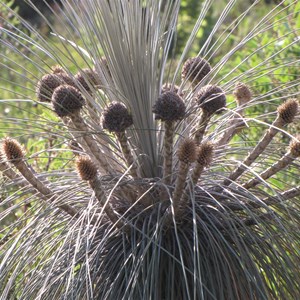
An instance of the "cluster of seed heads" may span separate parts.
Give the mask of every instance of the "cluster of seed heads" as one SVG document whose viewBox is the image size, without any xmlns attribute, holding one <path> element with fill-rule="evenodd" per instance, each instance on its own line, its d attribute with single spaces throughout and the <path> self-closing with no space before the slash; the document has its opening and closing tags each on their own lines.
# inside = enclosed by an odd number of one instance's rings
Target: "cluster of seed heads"
<svg viewBox="0 0 300 300">
<path fill-rule="evenodd" d="M 233 93 L 237 103 L 238 113 L 229 120 L 229 128 L 220 139 L 212 142 L 206 134 L 208 124 L 215 115 L 222 113 L 226 106 L 226 95 L 221 87 L 211 84 L 204 86 L 203 82 L 211 71 L 211 66 L 204 58 L 196 57 L 187 60 L 182 69 L 182 84 L 189 80 L 192 84 L 193 88 L 198 87 L 195 97 L 193 114 L 200 114 L 198 125 L 182 136 L 176 135 L 176 126 L 180 126 L 180 122 L 189 120 L 187 113 L 186 92 L 180 87 L 168 83 L 164 84 L 152 110 L 156 119 L 161 125 L 164 135 L 161 180 L 169 191 L 165 193 L 158 189 L 158 197 L 151 198 L 150 194 L 145 193 L 143 186 L 137 187 L 136 192 L 127 194 L 129 203 L 141 202 L 145 207 L 169 199 L 169 194 L 173 198 L 174 212 L 179 213 L 187 204 L 189 200 L 187 191 L 190 187 L 198 184 L 203 172 L 213 163 L 213 157 L 216 147 L 226 145 L 239 130 L 244 112 L 244 105 L 252 100 L 252 93 L 248 86 L 242 83 L 237 84 Z M 99 179 L 102 175 L 122 173 L 113 164 L 116 158 L 102 145 L 107 146 L 99 136 L 89 132 L 90 128 L 83 115 L 83 109 L 89 101 L 84 95 L 93 95 L 94 90 L 101 84 L 99 76 L 95 70 L 84 69 L 72 78 L 59 66 L 54 66 L 51 74 L 44 75 L 38 83 L 36 90 L 38 101 L 51 101 L 54 112 L 69 126 L 71 124 L 76 131 L 69 131 L 73 138 L 70 147 L 76 155 L 76 169 L 81 179 L 89 183 L 101 205 L 106 201 L 107 194 Z M 131 125 L 134 131 L 134 117 L 131 113 L 131 109 L 121 102 L 113 100 L 103 110 L 96 123 L 100 125 L 107 136 L 114 135 L 120 146 L 120 150 L 132 179 L 143 183 L 143 179 L 140 175 L 138 159 L 130 142 L 126 131 Z M 245 171 L 266 148 L 280 128 L 293 121 L 298 111 L 298 101 L 294 99 L 289 99 L 278 107 L 276 119 L 256 147 L 234 171 L 224 180 L 224 186 L 228 186 L 238 179 Z M 5 138 L 2 142 L 2 152 L 7 161 L 13 163 L 20 172 L 47 201 L 52 192 L 45 184 L 37 179 L 31 168 L 26 167 L 24 160 L 24 151 L 18 142 L 10 138 Z M 261 174 L 261 178 L 267 179 L 289 164 L 293 160 L 300 156 L 299 138 L 291 140 L 288 153 L 276 164 Z M 119 219 L 118 214 L 111 205 L 106 205 L 105 211 L 112 222 L 123 228 L 128 228 L 124 221 Z M 61 209 L 72 215 L 78 215 L 77 211 L 69 205 L 63 205 Z M 256 177 L 243 186 L 250 189 L 259 183 Z M 7 162 L 1 158 L 1 171 Z M 11 179 L 18 175 L 5 173 Z"/>
</svg>

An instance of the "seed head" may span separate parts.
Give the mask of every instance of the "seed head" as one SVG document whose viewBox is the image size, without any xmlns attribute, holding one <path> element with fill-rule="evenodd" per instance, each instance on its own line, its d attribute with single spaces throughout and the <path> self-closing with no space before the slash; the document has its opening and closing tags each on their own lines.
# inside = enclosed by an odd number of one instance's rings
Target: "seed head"
<svg viewBox="0 0 300 300">
<path fill-rule="evenodd" d="M 76 168 L 79 175 L 82 180 L 89 181 L 95 179 L 97 175 L 97 168 L 96 166 L 88 156 L 79 156 L 76 160 Z"/>
<path fill-rule="evenodd" d="M 91 92 L 91 87 L 95 87 L 95 86 L 100 84 L 100 82 L 99 75 L 95 72 L 97 71 L 93 70 L 87 68 L 80 71 L 80 72 L 75 75 L 75 79 L 80 83 L 87 92 Z"/>
<path fill-rule="evenodd" d="M 195 83 L 196 84 L 200 82 L 211 70 L 211 67 L 209 63 L 204 59 L 200 57 L 195 57 L 193 58 L 189 58 L 184 64 L 182 70 L 182 80 L 188 79 L 190 81 Z"/>
<path fill-rule="evenodd" d="M 178 149 L 178 159 L 182 162 L 187 163 L 185 164 L 191 163 L 195 161 L 197 157 L 197 147 L 195 142 L 191 139 L 185 139 L 180 145 Z"/>
<path fill-rule="evenodd" d="M 287 124 L 293 122 L 294 119 L 298 112 L 299 106 L 298 101 L 295 99 L 290 99 L 286 101 L 277 108 L 278 115 L 285 124 Z"/>
<path fill-rule="evenodd" d="M 169 91 L 160 95 L 158 99 L 154 105 L 152 110 L 155 115 L 155 119 L 157 119 L 163 121 L 175 121 L 179 120 L 183 118 L 185 114 L 185 105 L 183 100 L 179 95 L 174 92 Z"/>
<path fill-rule="evenodd" d="M 300 136 L 297 136 L 296 139 L 292 139 L 292 141 L 291 141 L 289 146 L 291 154 L 295 157 L 299 157 L 300 155 Z"/>
<path fill-rule="evenodd" d="M 57 114 L 60 117 L 64 117 L 77 112 L 82 108 L 85 103 L 85 101 L 80 92 L 75 88 L 69 85 L 61 85 L 55 89 L 53 94 L 52 97 L 53 106 L 54 110 Z"/>
<path fill-rule="evenodd" d="M 211 164 L 213 156 L 214 148 L 214 147 L 213 143 L 209 142 L 203 142 L 199 147 L 197 153 L 197 162 L 201 165 L 206 167 Z"/>
<path fill-rule="evenodd" d="M 239 105 L 242 105 L 250 101 L 252 97 L 252 95 L 251 91 L 248 86 L 240 82 L 236 84 L 236 86 L 233 93 L 236 98 Z"/>
<path fill-rule="evenodd" d="M 197 103 L 201 106 L 202 110 L 206 112 L 211 115 L 217 112 L 221 112 L 221 111 L 226 105 L 226 97 L 224 92 L 220 87 L 213 85 L 207 85 L 203 87 L 202 87 L 198 93 L 196 97 Z"/>
<path fill-rule="evenodd" d="M 133 121 L 132 116 L 124 104 L 119 102 L 113 102 L 103 111 L 102 116 L 102 127 L 107 130 L 111 132 L 124 132 L 127 128 L 133 124 Z"/>
<path fill-rule="evenodd" d="M 22 146 L 14 139 L 7 137 L 2 141 L 2 151 L 5 156 L 6 156 L 7 160 L 9 160 L 15 162 L 22 160 L 25 154 L 25 152 Z"/>
<path fill-rule="evenodd" d="M 51 100 L 52 95 L 55 89 L 62 84 L 63 84 L 63 80 L 56 74 L 47 74 L 42 77 L 42 78 L 38 83 L 36 89 L 36 94 L 39 101 L 44 102 L 50 102 Z"/>
</svg>

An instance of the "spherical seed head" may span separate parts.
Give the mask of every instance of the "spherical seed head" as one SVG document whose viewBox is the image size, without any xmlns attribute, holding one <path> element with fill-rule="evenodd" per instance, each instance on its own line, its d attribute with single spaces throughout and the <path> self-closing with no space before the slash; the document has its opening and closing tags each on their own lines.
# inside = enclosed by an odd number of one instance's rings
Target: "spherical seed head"
<svg viewBox="0 0 300 300">
<path fill-rule="evenodd" d="M 184 64 L 182 70 L 182 80 L 188 79 L 190 81 L 196 84 L 200 82 L 211 70 L 211 67 L 209 63 L 204 59 L 200 57 L 196 57 L 192 58 L 189 58 Z"/>
<path fill-rule="evenodd" d="M 292 141 L 291 141 L 289 146 L 291 154 L 295 157 L 299 157 L 300 155 L 300 136 L 297 136 L 296 139 L 292 139 Z"/>
<path fill-rule="evenodd" d="M 97 168 L 96 166 L 88 156 L 79 156 L 76 160 L 76 168 L 79 175 L 82 180 L 89 181 L 95 179 L 97 175 Z"/>
<path fill-rule="evenodd" d="M 85 103 L 85 101 L 80 92 L 75 88 L 69 85 L 61 85 L 55 89 L 53 94 L 52 97 L 52 101 L 54 110 L 57 114 L 59 117 L 63 117 L 68 116 L 77 112 L 82 108 Z"/>
<path fill-rule="evenodd" d="M 278 115 L 279 117 L 285 124 L 292 123 L 294 119 L 297 114 L 299 109 L 299 105 L 297 100 L 295 99 L 290 99 L 286 101 L 277 108 Z"/>
<path fill-rule="evenodd" d="M 197 157 L 197 147 L 195 141 L 191 139 L 185 139 L 180 145 L 178 149 L 178 159 L 182 162 L 187 163 L 185 164 L 191 163 L 195 161 Z"/>
<path fill-rule="evenodd" d="M 42 78 L 38 83 L 36 89 L 36 94 L 39 101 L 44 102 L 50 102 L 51 100 L 52 95 L 55 89 L 59 86 L 65 82 L 56 74 L 47 74 L 42 77 Z"/>
<path fill-rule="evenodd" d="M 80 71 L 80 72 L 75 75 L 75 79 L 80 83 L 87 92 L 92 92 L 91 87 L 95 87 L 95 86 L 100 84 L 100 81 L 99 76 L 96 72 L 95 70 L 87 69 L 87 68 Z"/>
<path fill-rule="evenodd" d="M 214 147 L 213 143 L 209 142 L 204 142 L 198 147 L 197 156 L 197 162 L 201 165 L 206 167 L 211 164 L 213 156 L 214 148 Z"/>
<path fill-rule="evenodd" d="M 239 105 L 242 105 L 250 101 L 252 97 L 252 95 L 251 91 L 247 85 L 240 82 L 238 82 L 233 92 L 234 96 L 235 96 L 237 101 Z"/>
<path fill-rule="evenodd" d="M 211 115 L 215 113 L 220 113 L 222 110 L 226 105 L 226 97 L 224 92 L 220 87 L 213 85 L 207 85 L 203 87 L 202 87 L 198 93 L 196 97 L 197 102 L 201 107 L 203 111 Z"/>
<path fill-rule="evenodd" d="M 5 156 L 6 156 L 7 160 L 10 160 L 15 162 L 18 161 L 22 160 L 25 154 L 25 152 L 22 146 L 14 139 L 7 137 L 2 142 L 2 151 Z"/>
<path fill-rule="evenodd" d="M 155 115 L 155 119 L 157 119 L 163 121 L 176 121 L 181 119 L 184 117 L 186 108 L 183 100 L 179 95 L 174 92 L 170 91 L 169 91 L 160 95 L 158 99 L 154 105 L 152 110 Z"/>
<path fill-rule="evenodd" d="M 133 124 L 133 121 L 132 116 L 125 105 L 123 103 L 117 102 L 113 102 L 103 111 L 102 116 L 102 125 L 104 129 L 106 129 L 111 132 L 124 132 L 127 128 Z"/>
</svg>

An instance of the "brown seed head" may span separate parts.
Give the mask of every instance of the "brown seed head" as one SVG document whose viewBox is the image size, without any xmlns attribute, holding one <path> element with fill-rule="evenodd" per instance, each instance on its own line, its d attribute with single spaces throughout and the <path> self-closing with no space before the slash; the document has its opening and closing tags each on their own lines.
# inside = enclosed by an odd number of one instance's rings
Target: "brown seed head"
<svg viewBox="0 0 300 300">
<path fill-rule="evenodd" d="M 13 162 L 17 162 L 23 159 L 25 154 L 25 152 L 22 146 L 14 139 L 7 137 L 2 141 L 2 151 L 5 156 L 6 156 L 7 160 L 9 160 Z"/>
<path fill-rule="evenodd" d="M 60 117 L 64 117 L 72 114 L 77 112 L 82 108 L 85 103 L 85 101 L 80 92 L 75 88 L 69 85 L 62 85 L 55 89 L 55 90 L 52 96 L 52 101 L 54 110 L 57 114 Z"/>
<path fill-rule="evenodd" d="M 295 157 L 299 157 L 300 155 L 300 136 L 297 136 L 296 139 L 292 139 L 289 146 L 291 154 Z"/>
<path fill-rule="evenodd" d="M 185 139 L 180 145 L 178 149 L 178 159 L 182 162 L 187 163 L 185 164 L 191 163 L 195 161 L 197 157 L 197 147 L 195 141 L 191 139 Z"/>
<path fill-rule="evenodd" d="M 102 116 L 102 127 L 107 130 L 111 132 L 124 132 L 127 128 L 133 124 L 133 121 L 132 116 L 125 105 L 123 103 L 117 102 L 113 102 L 103 111 Z"/>
<path fill-rule="evenodd" d="M 224 92 L 220 87 L 213 85 L 207 85 L 203 87 L 202 87 L 198 93 L 196 97 L 196 100 L 202 109 L 202 110 L 210 115 L 214 114 L 215 112 L 220 113 L 226 105 L 226 97 Z"/>
<path fill-rule="evenodd" d="M 286 101 L 277 108 L 278 115 L 281 120 L 286 124 L 293 122 L 294 119 L 297 114 L 299 109 L 299 105 L 297 100 L 295 99 L 290 99 Z"/>
<path fill-rule="evenodd" d="M 42 78 L 38 83 L 36 89 L 36 94 L 39 101 L 44 102 L 50 102 L 51 100 L 52 95 L 55 89 L 59 86 L 64 83 L 62 79 L 56 74 L 47 74 L 42 77 Z"/>
<path fill-rule="evenodd" d="M 250 101 L 252 97 L 252 95 L 251 91 L 248 86 L 240 82 L 238 82 L 233 92 L 234 96 L 235 96 L 238 103 L 238 105 L 242 105 Z"/>
<path fill-rule="evenodd" d="M 158 99 L 154 105 L 152 110 L 155 115 L 155 119 L 157 119 L 163 121 L 175 121 L 179 120 L 183 118 L 185 114 L 185 105 L 183 100 L 179 95 L 174 92 L 169 91 L 160 95 Z"/>
<path fill-rule="evenodd" d="M 211 67 L 209 63 L 204 59 L 200 57 L 195 57 L 193 58 L 189 58 L 184 64 L 182 70 L 182 80 L 186 79 L 196 84 L 200 82 L 211 70 Z"/>
<path fill-rule="evenodd" d="M 97 175 L 97 168 L 96 166 L 88 156 L 79 156 L 76 160 L 76 168 L 79 175 L 82 180 L 89 181 L 95 179 Z"/>
<path fill-rule="evenodd" d="M 213 156 L 214 148 L 214 147 L 213 143 L 209 142 L 203 142 L 199 147 L 197 153 L 197 162 L 201 165 L 206 167 L 211 164 Z"/>
<path fill-rule="evenodd" d="M 97 71 L 93 70 L 87 68 L 80 71 L 80 72 L 75 75 L 75 79 L 80 83 L 87 92 L 91 92 L 92 91 L 91 87 L 92 88 L 100 84 L 100 82 L 99 75 L 95 72 Z"/>
</svg>

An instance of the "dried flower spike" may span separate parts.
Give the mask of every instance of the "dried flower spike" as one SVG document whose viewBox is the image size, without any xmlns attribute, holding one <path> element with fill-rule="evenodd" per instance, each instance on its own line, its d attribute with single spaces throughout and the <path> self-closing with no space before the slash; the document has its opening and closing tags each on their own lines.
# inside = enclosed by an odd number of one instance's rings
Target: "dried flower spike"
<svg viewBox="0 0 300 300">
<path fill-rule="evenodd" d="M 191 176 L 193 185 L 196 185 L 205 167 L 207 167 L 211 164 L 213 156 L 214 148 L 214 147 L 213 143 L 209 142 L 203 142 L 199 147 L 197 153 L 197 161 Z"/>
<path fill-rule="evenodd" d="M 237 101 L 239 106 L 240 106 L 250 101 L 252 97 L 252 95 L 251 91 L 247 85 L 243 83 L 239 82 L 236 86 L 233 92 L 234 95 Z"/>
<path fill-rule="evenodd" d="M 279 106 L 277 110 L 279 118 L 286 124 L 292 123 L 294 119 L 297 114 L 299 109 L 299 105 L 297 100 L 295 99 L 289 99 Z"/>
<path fill-rule="evenodd" d="M 209 142 L 204 142 L 199 146 L 197 154 L 197 163 L 205 167 L 209 166 L 211 164 L 213 155 L 214 147 L 213 143 Z"/>
<path fill-rule="evenodd" d="M 194 84 L 198 84 L 211 70 L 211 67 L 209 63 L 204 59 L 200 57 L 196 57 L 192 58 L 189 58 L 184 64 L 182 70 L 182 80 L 186 79 L 194 83 Z"/>
<path fill-rule="evenodd" d="M 300 136 L 297 136 L 296 139 L 292 139 L 292 141 L 291 141 L 289 146 L 291 155 L 294 157 L 300 157 Z"/>
<path fill-rule="evenodd" d="M 178 152 L 178 159 L 182 162 L 187 164 L 195 161 L 197 157 L 197 147 L 193 139 L 187 139 L 183 141 L 179 147 Z"/>
<path fill-rule="evenodd" d="M 220 87 L 213 85 L 206 85 L 200 89 L 196 97 L 196 100 L 198 104 L 206 114 L 211 115 L 217 112 L 218 114 L 226 105 L 226 97 L 224 92 Z"/>
<path fill-rule="evenodd" d="M 52 101 L 54 110 L 57 114 L 60 117 L 64 117 L 77 112 L 84 106 L 85 102 L 85 101 L 80 92 L 75 88 L 69 85 L 62 85 L 55 89 L 55 90 L 52 96 Z"/>
<path fill-rule="evenodd" d="M 119 102 L 113 102 L 103 111 L 102 116 L 102 125 L 104 129 L 106 129 L 111 132 L 124 132 L 127 128 L 133 124 L 133 121 L 132 116 L 129 112 L 125 105 Z"/>
<path fill-rule="evenodd" d="M 79 175 L 81 179 L 85 181 L 89 181 L 95 179 L 97 175 L 97 168 L 96 166 L 88 156 L 79 156 L 76 160 L 76 168 Z"/>
<path fill-rule="evenodd" d="M 179 120 L 183 118 L 185 114 L 185 105 L 183 100 L 179 95 L 172 91 L 168 91 L 160 95 L 158 99 L 154 105 L 152 110 L 155 115 L 155 119 L 163 121 L 171 121 L 171 122 Z"/>
<path fill-rule="evenodd" d="M 14 139 L 7 137 L 2 141 L 2 151 L 5 156 L 6 156 L 7 160 L 9 160 L 13 162 L 17 162 L 23 159 L 25 154 L 25 152 L 23 148 L 19 143 L 19 142 Z"/>
</svg>

